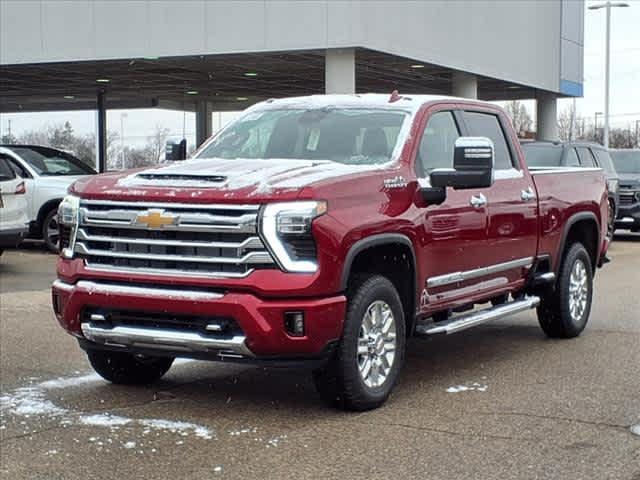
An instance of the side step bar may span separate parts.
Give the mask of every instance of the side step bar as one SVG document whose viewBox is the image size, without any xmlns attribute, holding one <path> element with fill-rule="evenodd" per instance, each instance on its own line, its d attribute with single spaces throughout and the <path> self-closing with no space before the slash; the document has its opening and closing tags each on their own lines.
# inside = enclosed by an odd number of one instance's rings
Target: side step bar
<svg viewBox="0 0 640 480">
<path fill-rule="evenodd" d="M 465 315 L 449 321 L 433 325 L 416 325 L 416 333 L 423 335 L 446 334 L 456 333 L 489 321 L 495 320 L 537 307 L 540 302 L 540 298 L 536 296 L 528 296 L 521 300 L 517 300 L 512 302 Z"/>
</svg>

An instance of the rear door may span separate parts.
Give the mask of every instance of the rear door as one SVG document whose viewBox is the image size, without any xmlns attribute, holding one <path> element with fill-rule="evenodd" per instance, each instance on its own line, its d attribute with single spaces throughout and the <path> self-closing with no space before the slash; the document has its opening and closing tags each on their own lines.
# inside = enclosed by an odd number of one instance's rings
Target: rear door
<svg viewBox="0 0 640 480">
<path fill-rule="evenodd" d="M 488 218 L 487 245 L 478 253 L 482 261 L 482 267 L 487 267 L 489 274 L 484 278 L 484 282 L 490 282 L 498 288 L 512 288 L 524 278 L 537 253 L 538 229 L 538 206 L 535 187 L 529 174 L 521 163 L 514 139 L 507 134 L 510 130 L 508 119 L 496 111 L 467 109 L 462 113 L 467 135 L 491 138 L 494 145 L 494 183 L 487 191 Z"/>
<path fill-rule="evenodd" d="M 0 154 L 0 230 L 6 230 L 25 227 L 26 219 L 26 202 L 24 198 L 24 194 L 15 194 L 23 180 L 15 174 L 15 173 L 8 163 L 7 159 Z"/>
</svg>

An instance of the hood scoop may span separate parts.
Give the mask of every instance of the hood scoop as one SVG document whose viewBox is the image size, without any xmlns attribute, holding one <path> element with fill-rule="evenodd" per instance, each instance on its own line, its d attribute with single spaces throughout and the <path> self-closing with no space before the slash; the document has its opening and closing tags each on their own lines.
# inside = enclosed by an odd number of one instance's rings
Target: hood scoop
<svg viewBox="0 0 640 480">
<path fill-rule="evenodd" d="M 160 173 L 140 173 L 135 177 L 146 180 L 150 180 L 188 182 L 192 181 L 210 183 L 222 183 L 226 181 L 228 177 L 221 175 L 204 175 L 182 174 Z"/>
</svg>

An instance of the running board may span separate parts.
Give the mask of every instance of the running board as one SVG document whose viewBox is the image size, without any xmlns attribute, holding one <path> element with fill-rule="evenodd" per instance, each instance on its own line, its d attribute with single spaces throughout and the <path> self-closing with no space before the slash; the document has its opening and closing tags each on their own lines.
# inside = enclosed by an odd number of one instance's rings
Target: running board
<svg viewBox="0 0 640 480">
<path fill-rule="evenodd" d="M 480 311 L 474 312 L 452 320 L 434 325 L 416 325 L 416 333 L 421 335 L 448 334 L 456 333 L 489 321 L 495 320 L 537 307 L 540 302 L 540 298 L 536 296 L 528 296 L 521 300 L 517 300 L 509 303 L 497 306 Z"/>
</svg>

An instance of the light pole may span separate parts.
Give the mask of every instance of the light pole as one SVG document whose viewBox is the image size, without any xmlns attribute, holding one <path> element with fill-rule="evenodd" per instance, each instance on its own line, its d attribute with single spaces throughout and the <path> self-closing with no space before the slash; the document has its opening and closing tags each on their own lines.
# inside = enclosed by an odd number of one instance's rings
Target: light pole
<svg viewBox="0 0 640 480">
<path fill-rule="evenodd" d="M 598 116 L 603 115 L 603 112 L 595 112 L 594 125 L 594 141 L 597 142 L 598 140 Z"/>
<path fill-rule="evenodd" d="M 122 112 L 120 116 L 121 124 L 121 135 L 120 139 L 121 153 L 122 170 L 126 169 L 125 161 L 124 142 L 124 119 L 128 116 L 126 112 Z"/>
<path fill-rule="evenodd" d="M 604 124 L 603 144 L 605 148 L 609 148 L 609 94 L 610 72 L 610 34 L 611 12 L 611 7 L 629 7 L 629 4 L 622 2 L 612 2 L 609 0 L 605 3 L 592 5 L 588 7 L 591 10 L 598 10 L 604 8 L 606 9 L 606 36 L 605 59 L 605 101 Z"/>
</svg>

